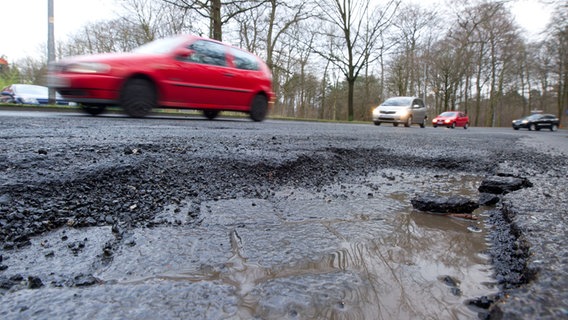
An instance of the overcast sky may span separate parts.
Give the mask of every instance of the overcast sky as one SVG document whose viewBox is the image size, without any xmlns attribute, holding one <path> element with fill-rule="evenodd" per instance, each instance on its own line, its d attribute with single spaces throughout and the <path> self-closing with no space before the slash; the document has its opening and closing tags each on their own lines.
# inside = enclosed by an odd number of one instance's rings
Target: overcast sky
<svg viewBox="0 0 568 320">
<path fill-rule="evenodd" d="M 8 0 L 3 2 L 1 7 L 2 13 L 0 20 L 0 29 L 3 35 L 0 44 L 0 56 L 5 55 L 9 61 L 14 61 L 27 56 L 48 55 L 44 52 L 46 48 L 48 32 L 47 22 L 48 0 Z M 54 0 L 54 23 L 55 41 L 64 41 L 68 35 L 75 33 L 79 28 L 89 22 L 116 17 L 116 0 Z"/>
<path fill-rule="evenodd" d="M 10 63 L 28 56 L 46 55 L 45 51 L 47 40 L 47 8 L 48 0 L 12 0 L 2 2 L 2 16 L 0 20 L 0 30 L 2 30 L 2 40 L 0 44 L 0 57 L 5 55 Z M 115 0 L 54 0 L 54 20 L 55 42 L 64 41 L 68 35 L 73 34 L 82 26 L 89 22 L 112 18 L 117 16 L 118 8 Z M 513 13 L 516 17 L 517 22 L 531 34 L 535 35 L 543 30 L 550 17 L 550 10 L 536 0 L 516 0 L 513 9 Z"/>
</svg>

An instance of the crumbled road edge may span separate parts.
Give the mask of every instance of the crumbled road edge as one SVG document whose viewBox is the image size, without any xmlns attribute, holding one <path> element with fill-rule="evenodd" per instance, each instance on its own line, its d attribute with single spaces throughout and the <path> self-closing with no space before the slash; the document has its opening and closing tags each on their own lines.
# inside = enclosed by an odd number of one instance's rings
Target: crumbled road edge
<svg viewBox="0 0 568 320">
<path fill-rule="evenodd" d="M 566 174 L 568 167 L 565 154 L 554 156 L 527 156 L 523 169 L 515 174 L 527 175 L 534 185 L 532 188 L 519 190 L 505 195 L 499 208 L 488 221 L 494 226 L 490 234 L 490 240 L 492 244 L 491 253 L 496 278 L 501 288 L 498 299 L 490 308 L 486 319 L 568 319 L 568 267 L 568 253 L 566 243 L 568 228 L 567 222 L 568 206 L 568 195 L 564 186 L 568 185 Z"/>
</svg>

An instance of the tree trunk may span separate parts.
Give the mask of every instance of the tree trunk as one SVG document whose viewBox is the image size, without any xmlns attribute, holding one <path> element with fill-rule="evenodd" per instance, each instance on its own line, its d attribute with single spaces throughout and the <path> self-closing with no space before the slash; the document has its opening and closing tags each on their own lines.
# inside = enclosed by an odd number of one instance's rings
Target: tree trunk
<svg viewBox="0 0 568 320">
<path fill-rule="evenodd" d="M 356 78 L 350 77 L 347 79 L 348 83 L 348 121 L 353 121 L 354 119 L 354 86 Z"/>
<path fill-rule="evenodd" d="M 222 41 L 222 32 L 221 9 L 221 0 L 212 0 L 211 3 L 211 18 L 210 33 L 211 31 L 210 37 L 215 40 Z"/>
<path fill-rule="evenodd" d="M 482 80 L 482 70 L 483 52 L 484 46 L 485 45 L 481 44 L 476 66 L 477 70 L 476 75 L 476 93 L 475 110 L 475 114 L 476 114 L 474 122 L 474 126 L 478 126 L 481 113 L 481 102 Z"/>
<path fill-rule="evenodd" d="M 326 98 L 326 91 L 327 83 L 328 71 L 330 63 L 331 62 L 327 61 L 324 71 L 323 78 L 321 84 L 321 89 L 322 95 L 321 104 L 318 117 L 320 119 L 324 119 L 325 114 Z"/>
<path fill-rule="evenodd" d="M 272 70 L 273 68 L 273 50 L 274 52 L 273 36 L 274 24 L 276 20 L 276 0 L 271 0 L 270 2 L 271 6 L 269 22 L 268 27 L 266 44 L 267 48 L 267 55 L 266 62 L 268 67 Z"/>
</svg>

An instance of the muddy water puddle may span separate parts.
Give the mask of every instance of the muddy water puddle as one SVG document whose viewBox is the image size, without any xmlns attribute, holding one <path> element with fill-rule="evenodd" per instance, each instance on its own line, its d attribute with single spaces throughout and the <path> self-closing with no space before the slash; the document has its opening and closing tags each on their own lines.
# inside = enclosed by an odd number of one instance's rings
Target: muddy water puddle
<svg viewBox="0 0 568 320">
<path fill-rule="evenodd" d="M 80 303 L 86 316 L 95 317 L 111 313 L 116 316 L 155 314 L 159 311 L 165 318 L 256 319 L 476 319 L 476 311 L 467 306 L 467 300 L 497 292 L 488 259 L 484 254 L 486 243 L 482 220 L 473 221 L 428 214 L 413 210 L 409 200 L 414 194 L 427 191 L 442 194 L 456 194 L 476 198 L 479 179 L 475 177 L 416 176 L 393 170 L 368 175 L 361 183 L 326 186 L 320 190 L 282 189 L 268 200 L 254 199 L 220 200 L 201 203 L 199 224 L 186 223 L 183 210 L 166 210 L 162 216 L 173 221 L 180 221 L 179 225 L 137 229 L 128 233 L 108 265 L 90 264 L 78 267 L 101 281 L 101 285 L 83 288 L 71 298 L 59 294 L 55 301 L 58 307 L 52 315 L 72 311 L 75 304 Z M 22 304 L 28 299 L 41 299 L 51 294 L 49 290 L 31 290 L 4 299 L 6 303 Z M 87 241 L 85 252 L 91 252 L 90 246 L 103 246 L 102 241 Z M 36 263 L 24 271 L 31 273 L 43 263 Z M 481 232 L 467 231 L 474 224 Z M 101 229 L 101 234 L 110 235 L 109 230 Z M 483 210 L 474 213 L 482 218 Z M 126 291 L 131 298 L 123 300 Z M 38 311 L 27 305 L 30 312 Z M 65 272 L 81 272 L 74 269 Z"/>
<path fill-rule="evenodd" d="M 391 171 L 369 176 L 360 184 L 329 186 L 315 192 L 298 189 L 280 190 L 271 200 L 249 199 L 213 201 L 201 204 L 201 226 L 190 229 L 155 228 L 135 234 L 137 246 L 117 257 L 112 267 L 99 274 L 101 278 L 116 279 L 124 285 L 163 281 L 201 283 L 205 282 L 228 286 L 234 289 L 230 297 L 215 297 L 232 306 L 226 314 L 227 318 L 292 319 L 467 319 L 476 318 L 476 311 L 467 306 L 467 300 L 496 292 L 487 258 L 483 253 L 487 248 L 481 220 L 465 220 L 417 212 L 410 206 L 410 199 L 414 194 L 427 191 L 442 194 L 456 194 L 476 198 L 479 180 L 475 177 L 435 177 L 433 183 L 427 178 Z M 467 230 L 472 224 L 483 231 L 474 233 Z"/>
</svg>

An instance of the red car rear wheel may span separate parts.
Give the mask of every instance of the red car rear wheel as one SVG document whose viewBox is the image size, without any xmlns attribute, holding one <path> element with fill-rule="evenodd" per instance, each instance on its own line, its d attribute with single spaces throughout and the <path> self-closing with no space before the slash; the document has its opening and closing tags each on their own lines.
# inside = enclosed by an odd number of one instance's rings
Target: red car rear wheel
<svg viewBox="0 0 568 320">
<path fill-rule="evenodd" d="M 263 95 L 259 94 L 254 97 L 252 102 L 251 105 L 250 114 L 250 118 L 254 121 L 258 122 L 264 120 L 268 112 L 268 103 L 267 98 Z"/>
</svg>

